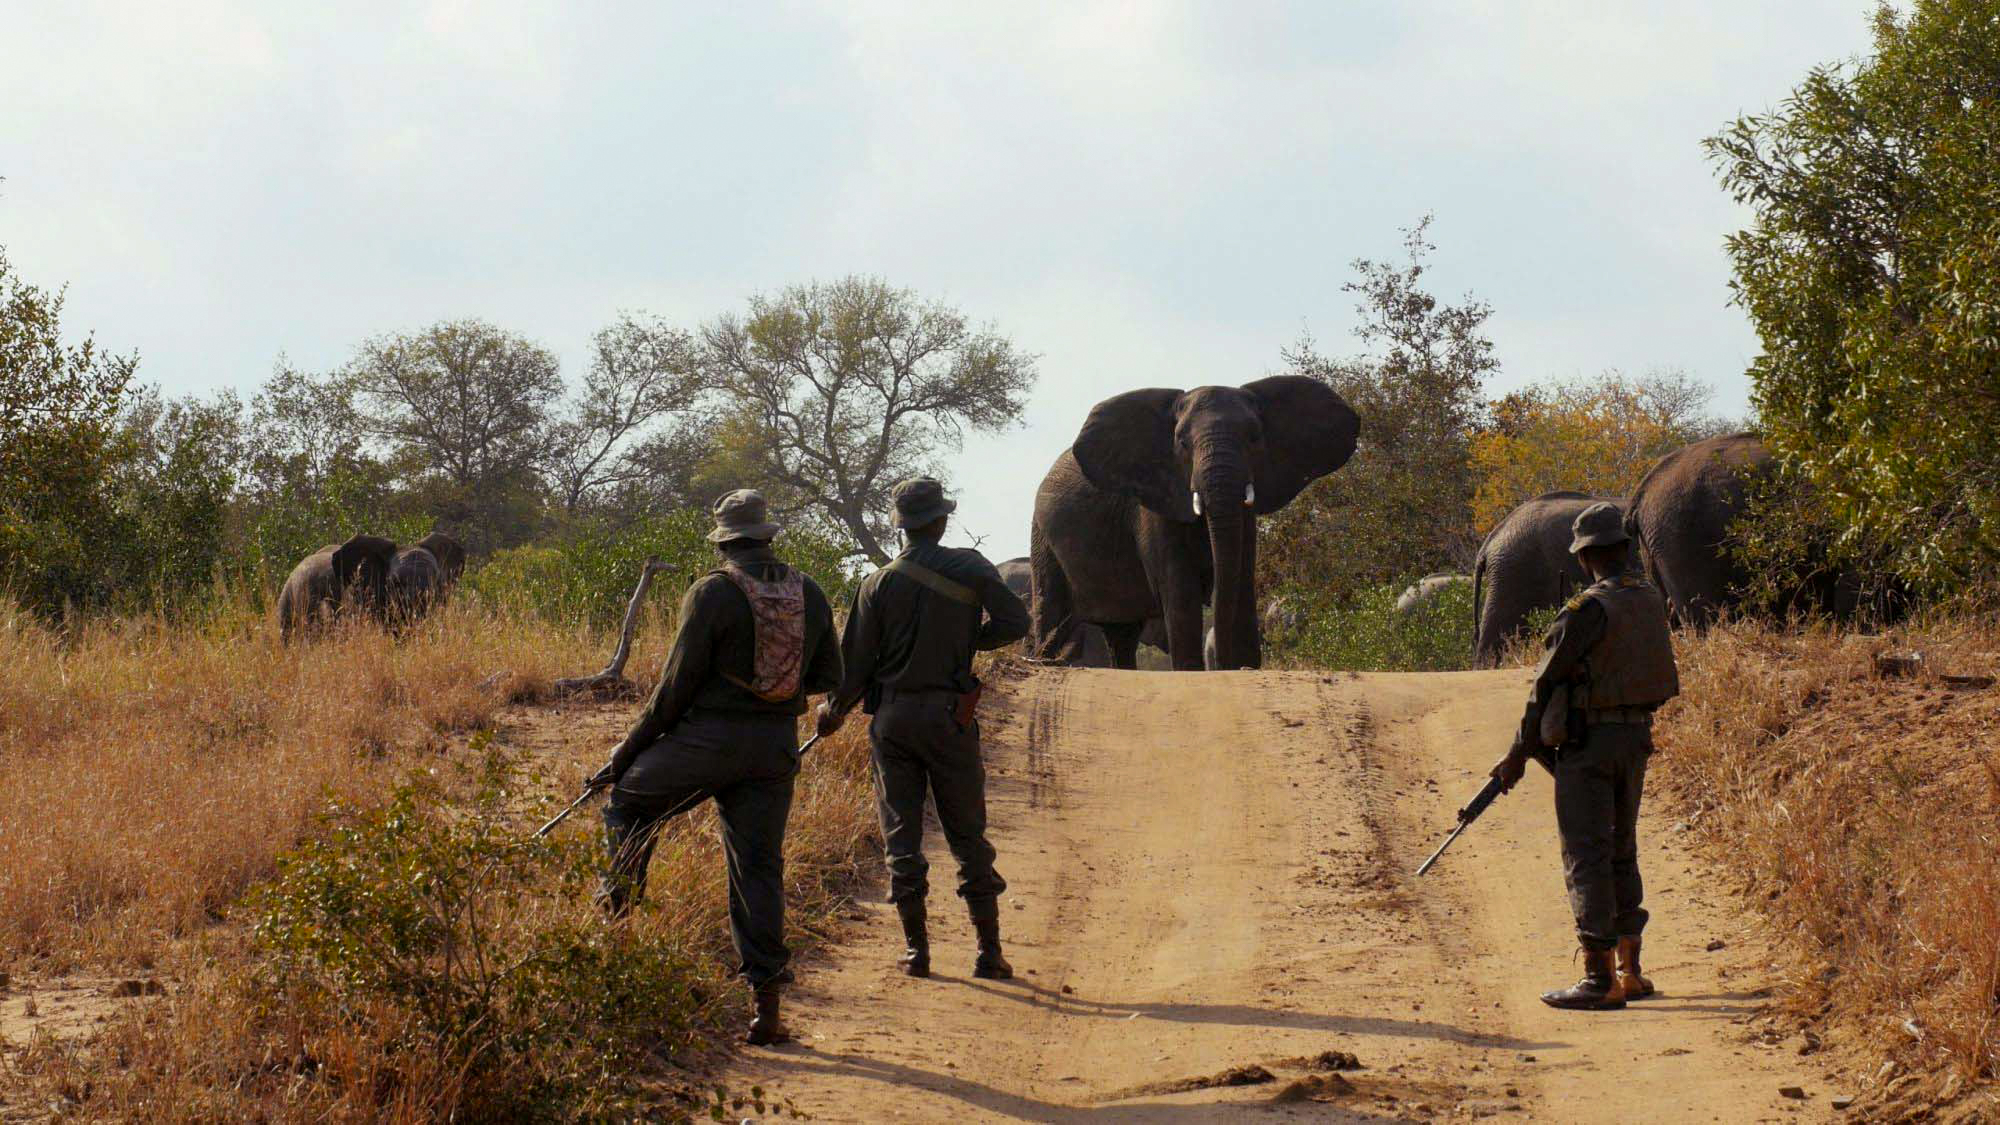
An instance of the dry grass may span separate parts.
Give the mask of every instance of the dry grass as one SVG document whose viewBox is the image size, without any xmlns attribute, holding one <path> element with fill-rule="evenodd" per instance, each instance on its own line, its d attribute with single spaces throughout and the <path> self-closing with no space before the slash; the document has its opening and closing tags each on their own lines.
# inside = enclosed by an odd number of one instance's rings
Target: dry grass
<svg viewBox="0 0 2000 1125">
<path fill-rule="evenodd" d="M 1759 626 L 1731 625 L 1679 644 L 1684 696 L 1663 713 L 1656 778 L 1742 877 L 1744 891 L 1773 921 L 1796 956 L 1783 981 L 1786 1004 L 1868 1080 L 1874 1080 L 1879 1113 L 1894 1116 L 1898 1096 L 1949 1097 L 1993 1076 L 2000 1053 L 2000 748 L 2000 689 L 1952 685 L 1941 674 L 1992 674 L 2000 669 L 2000 628 L 1962 622 L 1877 638 L 1843 637 L 1822 630 L 1786 635 Z M 1925 668 L 1915 676 L 1885 679 L 1876 672 L 1874 653 L 1923 651 Z"/>
<path fill-rule="evenodd" d="M 323 830 L 318 815 L 332 799 L 363 808 L 380 801 L 396 779 L 463 759 L 470 733 L 484 729 L 529 765 L 531 780 L 518 814 L 524 830 L 560 806 L 621 733 L 636 704 L 534 706 L 549 680 L 598 668 L 609 641 L 455 607 L 401 642 L 364 628 L 309 646 L 282 649 L 262 620 L 237 614 L 194 629 L 149 619 L 101 623 L 63 639 L 16 615 L 0 624 L 0 859 L 0 968 L 11 968 L 16 990 L 66 972 L 156 975 L 168 984 L 164 998 L 119 1006 L 112 1024 L 88 1039 L 6 1043 L 13 1064 L 0 1074 L 0 1108 L 57 1105 L 84 1117 L 161 1120 L 429 1120 L 464 1114 L 467 1080 L 417 1048 L 403 1013 L 272 995 L 263 950 L 248 937 L 244 895 L 271 878 L 281 852 Z M 686 976 L 659 982 L 688 996 L 685 1032 L 660 1042 L 662 1064 L 703 1042 L 730 990 L 722 863 L 710 811 L 682 818 L 662 840 L 633 939 L 686 954 Z M 815 750 L 797 788 L 787 847 L 795 945 L 807 945 L 875 848 L 864 731 L 853 725 Z M 590 904 L 540 887 L 519 900 L 524 925 L 572 923 Z M 661 663 L 667 631 L 645 630 L 627 674 L 650 679 Z M 579 844 L 594 840 L 594 808 L 563 829 Z"/>
</svg>

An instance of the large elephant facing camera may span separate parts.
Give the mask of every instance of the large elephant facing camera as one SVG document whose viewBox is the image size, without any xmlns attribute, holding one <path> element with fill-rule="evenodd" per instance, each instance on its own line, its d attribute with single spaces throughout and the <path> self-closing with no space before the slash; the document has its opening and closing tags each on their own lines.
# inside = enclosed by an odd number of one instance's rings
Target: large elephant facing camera
<svg viewBox="0 0 2000 1125">
<path fill-rule="evenodd" d="M 1351 408 L 1325 384 L 1303 376 L 1275 376 L 1236 387 L 1136 390 L 1105 400 L 1093 408 L 1070 449 L 1057 458 L 1037 493 L 1031 535 L 1034 651 L 1043 658 L 1069 658 L 1085 623 L 1104 629 L 1117 667 L 1133 668 L 1140 632 L 1149 617 L 1165 617 L 1169 658 L 1177 671 L 1203 668 L 1203 605 L 1213 604 L 1216 668 L 1257 667 L 1261 659 L 1255 592 L 1256 516 L 1278 511 L 1314 480 L 1338 469 L 1354 452 L 1360 423 Z"/>
<path fill-rule="evenodd" d="M 343 611 L 358 610 L 381 622 L 387 622 L 392 603 L 388 577 L 397 557 L 397 544 L 381 537 L 359 534 L 341 544 L 326 546 L 296 564 L 280 593 L 277 606 L 281 637 L 287 644 L 303 631 L 321 626 Z"/>
</svg>

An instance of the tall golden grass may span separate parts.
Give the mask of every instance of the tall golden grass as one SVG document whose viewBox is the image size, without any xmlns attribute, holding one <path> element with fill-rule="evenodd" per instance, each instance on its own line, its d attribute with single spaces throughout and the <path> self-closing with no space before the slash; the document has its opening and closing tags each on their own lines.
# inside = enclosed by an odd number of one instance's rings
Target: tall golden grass
<svg viewBox="0 0 2000 1125">
<path fill-rule="evenodd" d="M 608 638 L 456 605 L 399 640 L 365 626 L 286 649 L 262 617 L 241 609 L 192 626 L 154 617 L 90 623 L 65 636 L 0 606 L 0 854 L 0 953 L 20 986 L 63 972 L 156 973 L 167 985 L 163 998 L 121 1008 L 122 1017 L 87 1041 L 42 1041 L 16 1060 L 14 1094 L 0 1076 L 0 1107 L 24 1094 L 85 1116 L 153 1120 L 432 1120 L 461 1113 L 466 1079 L 422 1058 L 396 1012 L 275 1001 L 242 915 L 245 893 L 271 879 L 281 853 L 323 829 L 319 815 L 332 802 L 366 808 L 401 778 L 464 756 L 471 731 L 535 728 L 534 772 L 547 784 L 519 809 L 523 831 L 551 812 L 598 763 L 636 704 L 536 706 L 551 679 L 595 670 L 611 646 Z M 797 788 L 787 847 L 794 936 L 808 944 L 874 847 L 864 734 L 853 725 L 815 750 Z M 714 1024 L 718 999 L 729 994 L 723 867 L 710 812 L 677 821 L 658 848 L 646 908 L 631 922 L 643 939 L 688 949 L 692 975 L 660 986 L 691 991 L 697 1024 Z M 627 671 L 642 682 L 657 673 L 671 622 L 652 621 Z M 542 896 L 531 909 L 572 920 L 589 902 Z M 587 808 L 565 831 L 591 837 L 596 810 Z"/>
<path fill-rule="evenodd" d="M 1703 836 L 1725 851 L 1749 898 L 1770 916 L 1795 956 L 1783 980 L 1785 1002 L 1827 1042 L 1851 1052 L 1850 1062 L 1868 1079 L 1882 1073 L 1878 1096 L 1898 1082 L 1934 1099 L 1993 1076 L 2000 1059 L 2000 726 L 2000 689 L 1950 683 L 1943 674 L 1990 675 L 2000 670 L 2000 627 L 1962 620 L 1871 639 L 1818 630 L 1787 633 L 1756 625 L 1730 624 L 1679 644 L 1684 695 L 1661 714 L 1655 774 Z M 1885 679 L 1873 657 L 1884 650 L 1924 653 L 1921 671 Z"/>
</svg>

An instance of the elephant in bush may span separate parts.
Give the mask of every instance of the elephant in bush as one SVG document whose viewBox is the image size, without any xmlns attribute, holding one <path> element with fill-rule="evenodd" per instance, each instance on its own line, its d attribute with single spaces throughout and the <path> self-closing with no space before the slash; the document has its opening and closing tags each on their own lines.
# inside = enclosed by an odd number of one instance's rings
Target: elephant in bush
<svg viewBox="0 0 2000 1125">
<path fill-rule="evenodd" d="M 1524 628 L 1531 614 L 1539 610 L 1560 605 L 1576 590 L 1588 585 L 1591 581 L 1569 550 L 1574 519 L 1587 507 L 1609 498 L 1571 491 L 1547 492 L 1518 506 L 1486 536 L 1476 556 L 1473 571 L 1474 667 L 1496 667 L 1507 642 Z"/>
<path fill-rule="evenodd" d="M 397 551 L 389 573 L 388 587 L 394 621 L 400 626 L 415 624 L 444 602 L 464 569 L 464 550 L 456 539 L 434 532 L 415 544 Z"/>
<path fill-rule="evenodd" d="M 1626 515 L 1628 532 L 1643 545 L 1649 578 L 1666 598 L 1671 619 L 1677 624 L 1705 628 L 1725 612 L 1738 607 L 1751 576 L 1727 546 L 1732 522 L 1746 511 L 1756 489 L 1775 473 L 1776 461 L 1757 434 L 1744 432 L 1715 437 L 1690 444 L 1661 458 L 1639 482 Z M 1797 609 L 1851 618 L 1859 606 L 1861 582 L 1852 571 L 1808 565 L 1802 573 L 1788 576 L 1778 593 L 1781 610 Z"/>
<path fill-rule="evenodd" d="M 288 644 L 295 636 L 323 625 L 339 613 L 354 610 L 365 612 L 379 621 L 387 621 L 391 605 L 388 580 L 397 555 L 397 545 L 390 540 L 359 533 L 340 545 L 329 545 L 306 557 L 293 569 L 279 595 L 277 609 L 282 640 Z"/>
<path fill-rule="evenodd" d="M 1256 515 L 1278 511 L 1314 480 L 1338 469 L 1354 452 L 1360 422 L 1353 411 L 1327 385 L 1303 376 L 1275 376 L 1236 387 L 1135 390 L 1094 406 L 1071 448 L 1057 458 L 1037 493 L 1031 535 L 1034 648 L 1043 657 L 1068 656 L 1084 623 L 1104 628 L 1117 667 L 1134 668 L 1139 633 L 1150 617 L 1165 619 L 1170 660 L 1175 670 L 1203 668 L 1203 605 L 1213 605 L 1217 668 L 1257 667 L 1261 660 L 1255 593 Z"/>
</svg>

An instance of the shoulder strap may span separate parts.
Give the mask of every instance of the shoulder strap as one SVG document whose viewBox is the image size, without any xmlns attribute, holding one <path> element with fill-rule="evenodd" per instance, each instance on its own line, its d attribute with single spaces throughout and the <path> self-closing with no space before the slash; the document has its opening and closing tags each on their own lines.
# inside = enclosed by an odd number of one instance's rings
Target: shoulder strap
<svg viewBox="0 0 2000 1125">
<path fill-rule="evenodd" d="M 906 557 L 900 557 L 891 561 L 884 569 L 902 575 L 920 583 L 939 595 L 966 605 L 975 607 L 980 605 L 979 598 L 972 589 L 946 578 Z"/>
</svg>

